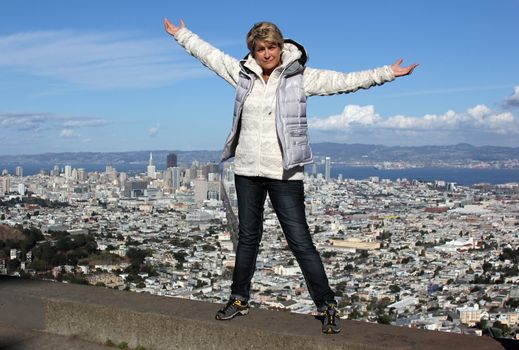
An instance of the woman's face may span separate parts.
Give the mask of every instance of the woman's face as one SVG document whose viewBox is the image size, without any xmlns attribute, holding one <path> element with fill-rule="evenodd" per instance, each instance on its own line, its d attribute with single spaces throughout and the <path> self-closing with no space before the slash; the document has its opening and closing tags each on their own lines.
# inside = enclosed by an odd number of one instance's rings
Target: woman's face
<svg viewBox="0 0 519 350">
<path fill-rule="evenodd" d="M 281 64 L 281 50 L 279 46 L 275 44 L 262 41 L 256 42 L 254 53 L 254 57 L 256 61 L 263 70 L 263 74 L 269 74 L 277 67 Z"/>
</svg>

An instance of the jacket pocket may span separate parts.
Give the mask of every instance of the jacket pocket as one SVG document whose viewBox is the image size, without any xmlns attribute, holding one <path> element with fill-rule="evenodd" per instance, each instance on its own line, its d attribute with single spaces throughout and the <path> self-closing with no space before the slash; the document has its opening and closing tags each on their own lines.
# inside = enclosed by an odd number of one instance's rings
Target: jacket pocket
<svg viewBox="0 0 519 350">
<path fill-rule="evenodd" d="M 307 145 L 308 143 L 308 136 L 306 128 L 296 127 L 294 128 L 290 128 L 288 129 L 289 141 L 290 145 Z"/>
</svg>

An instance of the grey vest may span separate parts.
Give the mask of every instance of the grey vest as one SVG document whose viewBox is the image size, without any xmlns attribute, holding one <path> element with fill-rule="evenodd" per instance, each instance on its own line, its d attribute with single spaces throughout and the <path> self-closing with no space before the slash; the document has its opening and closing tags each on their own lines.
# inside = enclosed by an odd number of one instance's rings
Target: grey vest
<svg viewBox="0 0 519 350">
<path fill-rule="evenodd" d="M 287 38 L 286 42 L 296 45 L 302 53 L 302 57 L 297 61 L 291 63 L 282 72 L 276 94 L 276 130 L 281 149 L 283 160 L 283 168 L 286 170 L 312 163 L 313 159 L 312 152 L 309 144 L 308 129 L 306 114 L 306 96 L 304 91 L 303 80 L 304 65 L 307 60 L 306 52 L 301 45 Z M 243 105 L 253 86 L 257 76 L 243 65 L 244 61 L 241 61 L 240 79 L 237 84 L 232 129 L 226 141 L 221 158 L 222 162 L 234 156 L 239 137 L 241 116 Z"/>
</svg>

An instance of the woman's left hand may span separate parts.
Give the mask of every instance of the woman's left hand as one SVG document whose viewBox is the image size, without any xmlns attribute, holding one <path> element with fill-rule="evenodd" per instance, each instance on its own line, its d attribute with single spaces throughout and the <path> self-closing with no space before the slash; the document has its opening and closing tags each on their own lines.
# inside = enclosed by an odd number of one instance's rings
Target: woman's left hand
<svg viewBox="0 0 519 350">
<path fill-rule="evenodd" d="M 418 65 L 419 64 L 413 64 L 407 67 L 400 67 L 401 63 L 402 65 L 403 59 L 398 59 L 395 63 L 391 65 L 391 68 L 395 77 L 405 76 L 411 74 L 413 71 Z"/>
<path fill-rule="evenodd" d="M 164 21 L 165 29 L 170 35 L 175 36 L 179 30 L 185 27 L 185 23 L 184 23 L 183 19 L 180 19 L 180 25 L 178 26 L 175 25 L 169 21 L 166 17 Z"/>
</svg>

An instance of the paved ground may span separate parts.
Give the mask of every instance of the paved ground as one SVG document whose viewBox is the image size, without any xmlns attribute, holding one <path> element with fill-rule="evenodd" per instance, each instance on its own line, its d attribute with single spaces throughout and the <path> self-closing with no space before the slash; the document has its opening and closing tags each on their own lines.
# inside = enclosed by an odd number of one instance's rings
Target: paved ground
<svg viewBox="0 0 519 350">
<path fill-rule="evenodd" d="M 105 346 L 70 337 L 61 336 L 52 334 L 48 334 L 35 331 L 30 331 L 0 326 L 0 350 L 83 350 L 103 350 L 110 349 L 110 347 Z"/>
</svg>

